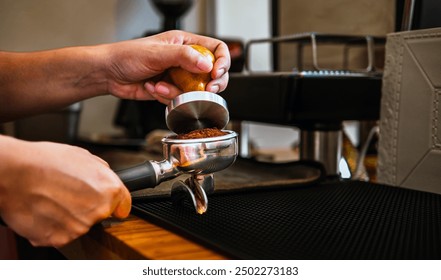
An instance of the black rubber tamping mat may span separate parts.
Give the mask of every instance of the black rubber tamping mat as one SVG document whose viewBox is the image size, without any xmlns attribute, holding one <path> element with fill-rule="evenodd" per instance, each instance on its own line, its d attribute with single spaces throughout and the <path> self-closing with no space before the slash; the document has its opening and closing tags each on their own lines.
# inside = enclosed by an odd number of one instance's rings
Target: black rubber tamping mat
<svg viewBox="0 0 441 280">
<path fill-rule="evenodd" d="M 134 201 L 133 210 L 136 215 L 159 224 L 235 259 L 401 259 L 441 259 L 441 195 L 359 181 L 323 182 L 313 186 L 275 188 L 214 194 L 209 197 L 208 211 L 202 215 L 197 215 L 191 204 L 173 205 L 169 199 L 152 200 L 146 199 Z"/>
</svg>

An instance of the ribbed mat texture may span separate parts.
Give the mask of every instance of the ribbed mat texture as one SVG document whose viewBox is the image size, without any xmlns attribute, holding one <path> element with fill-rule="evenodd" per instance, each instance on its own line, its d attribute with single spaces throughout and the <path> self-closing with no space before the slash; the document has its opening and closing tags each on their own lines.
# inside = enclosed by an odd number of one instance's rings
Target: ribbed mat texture
<svg viewBox="0 0 441 280">
<path fill-rule="evenodd" d="M 199 216 L 188 202 L 179 207 L 172 204 L 169 199 L 148 199 L 134 200 L 133 210 L 136 215 L 160 224 L 235 259 L 441 259 L 441 196 L 429 193 L 359 181 L 345 181 L 341 182 L 327 182 L 311 186 L 296 187 L 284 186 L 214 194 L 209 197 L 209 205 L 207 213 Z"/>
</svg>

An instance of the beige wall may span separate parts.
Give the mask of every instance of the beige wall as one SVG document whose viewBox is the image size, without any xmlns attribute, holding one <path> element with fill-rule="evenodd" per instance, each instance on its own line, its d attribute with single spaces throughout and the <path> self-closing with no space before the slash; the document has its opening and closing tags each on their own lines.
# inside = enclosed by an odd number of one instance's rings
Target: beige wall
<svg viewBox="0 0 441 280">
<path fill-rule="evenodd" d="M 284 34 L 315 31 L 326 33 L 359 34 L 384 35 L 388 32 L 392 31 L 394 26 L 395 0 L 379 0 L 375 1 L 369 0 L 310 0 L 306 1 L 302 0 L 280 0 L 281 28 L 281 33 Z"/>
<path fill-rule="evenodd" d="M 383 36 L 394 30 L 395 10 L 395 0 L 380 0 L 376 1 L 368 0 L 310 0 L 306 1 L 300 0 L 280 0 L 280 34 L 285 35 L 306 32 L 314 32 L 332 34 L 361 35 L 368 35 Z M 319 57 L 320 61 L 325 66 L 335 67 L 334 59 L 341 61 L 341 55 L 333 54 L 342 51 L 337 47 L 330 47 L 322 52 L 323 48 L 320 49 Z M 292 50 L 288 50 L 289 46 L 284 46 L 282 52 L 282 65 L 286 69 L 296 63 L 295 54 Z"/>
<path fill-rule="evenodd" d="M 10 1 L 2 0 L 0 4 L 0 48 L 4 50 L 25 51 L 46 49 L 74 45 L 101 43 L 115 40 L 115 19 L 113 16 L 117 1 L 113 0 L 108 1 L 104 0 L 92 1 L 56 1 L 52 0 L 32 1 L 28 0 Z M 102 5 L 107 2 L 108 4 Z"/>
</svg>

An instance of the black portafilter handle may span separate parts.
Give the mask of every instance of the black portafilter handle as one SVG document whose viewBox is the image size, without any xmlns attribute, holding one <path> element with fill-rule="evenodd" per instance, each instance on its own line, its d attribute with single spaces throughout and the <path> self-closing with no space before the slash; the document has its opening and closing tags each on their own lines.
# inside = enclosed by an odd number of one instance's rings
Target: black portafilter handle
<svg viewBox="0 0 441 280">
<path fill-rule="evenodd" d="M 159 182 L 157 176 L 155 169 L 152 162 L 146 161 L 141 164 L 131 167 L 122 170 L 116 171 L 116 173 L 128 189 L 131 192 L 147 188 L 152 188 L 156 187 Z"/>
</svg>

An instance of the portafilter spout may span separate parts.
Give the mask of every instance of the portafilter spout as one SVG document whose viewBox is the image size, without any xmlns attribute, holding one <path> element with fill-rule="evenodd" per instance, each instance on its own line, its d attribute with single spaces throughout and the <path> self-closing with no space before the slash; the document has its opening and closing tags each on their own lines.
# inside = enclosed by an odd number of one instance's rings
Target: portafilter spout
<svg viewBox="0 0 441 280">
<path fill-rule="evenodd" d="M 175 204 L 183 204 L 185 198 L 189 197 L 194 206 L 197 213 L 201 214 L 205 213 L 208 207 L 208 201 L 207 194 L 214 192 L 214 178 L 213 174 L 194 174 L 185 180 L 185 182 L 181 181 L 178 181 L 173 184 L 171 192 L 171 198 Z"/>
</svg>

